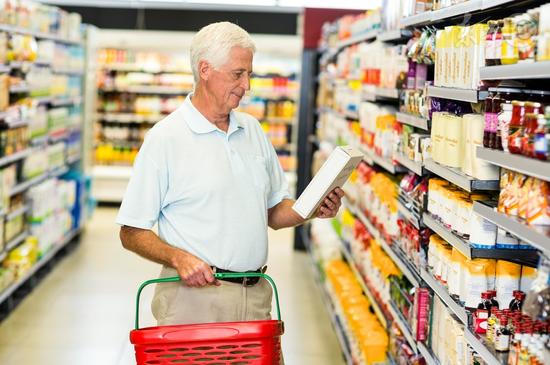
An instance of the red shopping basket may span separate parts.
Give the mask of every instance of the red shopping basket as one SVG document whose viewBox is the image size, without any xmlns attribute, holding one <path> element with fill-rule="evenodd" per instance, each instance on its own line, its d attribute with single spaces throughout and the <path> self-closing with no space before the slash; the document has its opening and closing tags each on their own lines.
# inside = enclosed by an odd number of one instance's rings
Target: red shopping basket
<svg viewBox="0 0 550 365">
<path fill-rule="evenodd" d="M 139 303 L 142 290 L 149 284 L 180 281 L 179 277 L 162 278 L 145 281 L 139 288 L 136 300 L 136 308 L 135 329 L 130 332 L 130 342 L 134 344 L 136 357 L 137 365 L 178 365 L 182 364 L 193 365 L 279 365 L 281 357 L 281 349 L 280 338 L 284 331 L 284 327 L 281 319 L 279 302 L 277 289 L 271 277 L 262 273 L 214 273 L 216 279 L 250 277 L 260 277 L 266 279 L 272 285 L 275 297 L 278 320 L 212 323 L 183 325 L 162 326 L 143 328 L 139 329 Z"/>
</svg>

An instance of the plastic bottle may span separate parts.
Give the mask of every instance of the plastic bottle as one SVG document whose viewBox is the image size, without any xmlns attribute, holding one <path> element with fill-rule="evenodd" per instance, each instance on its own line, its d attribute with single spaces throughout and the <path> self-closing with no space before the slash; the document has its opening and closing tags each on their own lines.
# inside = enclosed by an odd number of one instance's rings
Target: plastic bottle
<svg viewBox="0 0 550 365">
<path fill-rule="evenodd" d="M 495 54 L 495 38 L 497 27 L 497 21 L 492 20 L 488 22 L 489 29 L 486 36 L 485 51 L 485 66 L 492 66 L 496 65 Z"/>
<path fill-rule="evenodd" d="M 525 103 L 520 101 L 513 101 L 512 104 L 513 108 L 512 113 L 512 118 L 510 122 L 509 128 L 508 143 L 508 149 L 510 153 L 515 154 L 521 154 L 521 138 L 524 128 L 523 121 L 525 113 Z"/>
<path fill-rule="evenodd" d="M 508 320 L 506 316 L 502 315 L 499 319 L 498 325 L 495 332 L 495 350 L 499 352 L 508 352 L 510 348 L 510 341 L 511 333 L 510 329 L 508 325 Z"/>
<path fill-rule="evenodd" d="M 501 104 L 506 101 L 502 99 L 500 94 L 498 91 L 493 97 L 491 105 L 491 122 L 489 128 L 489 148 L 498 149 L 497 135 L 498 125 L 498 116 L 501 111 Z"/>
<path fill-rule="evenodd" d="M 485 122 L 484 126 L 483 145 L 486 148 L 490 148 L 491 144 L 490 145 L 491 137 L 491 131 L 494 118 L 493 111 L 493 100 L 494 94 L 489 94 L 485 100 L 484 104 L 485 110 Z"/>
<path fill-rule="evenodd" d="M 482 301 L 479 303 L 475 312 L 475 322 L 474 324 L 475 328 L 475 332 L 481 334 L 485 334 L 487 330 L 487 325 L 488 325 L 487 321 L 491 312 L 491 295 L 487 292 L 483 292 L 481 295 Z"/>
<path fill-rule="evenodd" d="M 504 25 L 502 29 L 502 44 L 501 63 L 504 65 L 514 64 L 518 62 L 519 57 L 517 40 L 516 36 L 517 28 L 512 18 L 504 18 Z"/>
</svg>

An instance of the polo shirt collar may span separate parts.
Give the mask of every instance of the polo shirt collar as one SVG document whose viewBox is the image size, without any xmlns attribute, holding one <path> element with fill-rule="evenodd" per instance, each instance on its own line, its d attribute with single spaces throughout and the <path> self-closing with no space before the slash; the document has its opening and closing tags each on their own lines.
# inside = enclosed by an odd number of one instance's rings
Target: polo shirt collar
<svg viewBox="0 0 550 365">
<path fill-rule="evenodd" d="M 191 102 L 192 92 L 186 98 L 183 105 L 184 118 L 186 122 L 192 131 L 198 134 L 205 134 L 220 130 L 205 117 L 200 112 Z M 239 129 L 244 129 L 244 126 L 242 122 L 240 122 L 236 116 L 234 111 L 231 111 L 229 115 L 229 125 L 227 134 L 229 135 L 238 130 Z"/>
</svg>

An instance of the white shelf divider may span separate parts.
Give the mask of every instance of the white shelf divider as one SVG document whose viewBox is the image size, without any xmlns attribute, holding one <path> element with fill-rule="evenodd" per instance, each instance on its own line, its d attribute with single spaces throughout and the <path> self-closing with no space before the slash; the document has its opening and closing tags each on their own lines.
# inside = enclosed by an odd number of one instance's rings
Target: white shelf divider
<svg viewBox="0 0 550 365">
<path fill-rule="evenodd" d="M 421 162 L 416 162 L 411 160 L 405 156 L 399 153 L 394 154 L 394 159 L 402 165 L 411 171 L 420 176 L 424 175 L 425 171 Z"/>
<path fill-rule="evenodd" d="M 443 87 L 429 86 L 428 89 L 428 96 L 453 100 L 463 101 L 472 103 L 476 103 L 483 100 L 488 96 L 488 92 L 486 91 L 471 90 L 454 88 Z"/>
<path fill-rule="evenodd" d="M 532 79 L 550 79 L 550 61 L 541 61 L 543 62 L 521 63 L 510 65 L 504 65 L 484 67 L 480 68 L 480 78 L 483 80 L 509 80 Z"/>
<path fill-rule="evenodd" d="M 447 167 L 437 163 L 431 159 L 424 160 L 424 167 L 433 173 L 445 179 L 463 189 L 469 192 L 485 190 L 499 190 L 499 180 L 477 180 L 461 172 L 460 170 Z"/>
</svg>

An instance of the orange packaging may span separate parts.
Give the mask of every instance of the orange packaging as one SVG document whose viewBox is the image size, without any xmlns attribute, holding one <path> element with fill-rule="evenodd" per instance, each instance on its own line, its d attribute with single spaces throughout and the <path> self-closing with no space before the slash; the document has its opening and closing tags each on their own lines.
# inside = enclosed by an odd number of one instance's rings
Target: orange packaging
<svg viewBox="0 0 550 365">
<path fill-rule="evenodd" d="M 530 177 L 525 180 L 523 186 L 519 189 L 518 206 L 518 216 L 523 219 L 527 219 L 527 212 L 528 208 L 529 194 L 535 183 L 535 178 Z"/>
<path fill-rule="evenodd" d="M 504 203 L 506 212 L 506 214 L 513 216 L 517 216 L 519 213 L 519 200 L 521 189 L 524 183 L 527 178 L 523 175 L 519 174 L 515 174 L 512 182 L 509 188 L 509 191 L 507 195 L 507 198 Z"/>
<path fill-rule="evenodd" d="M 550 189 L 548 182 L 539 180 L 538 179 L 534 181 L 533 186 L 529 193 L 527 212 L 526 216 L 528 224 L 533 225 L 550 225 Z"/>
<path fill-rule="evenodd" d="M 506 209 L 505 204 L 508 197 L 510 193 L 510 189 L 514 177 L 514 173 L 510 170 L 502 169 L 500 181 L 500 192 L 497 211 L 501 213 L 506 213 Z"/>
</svg>

